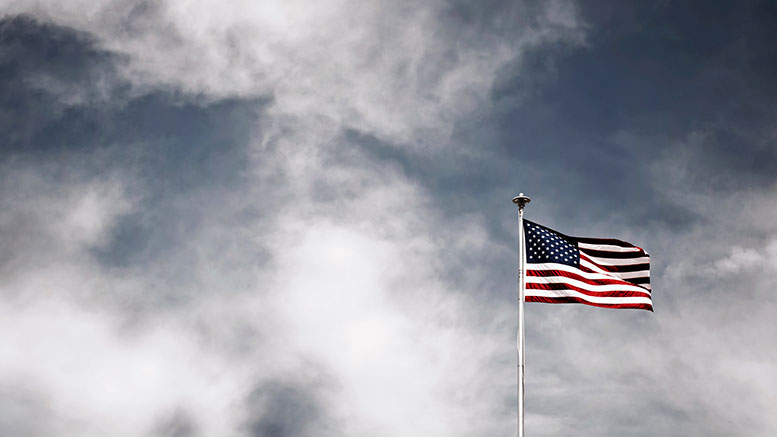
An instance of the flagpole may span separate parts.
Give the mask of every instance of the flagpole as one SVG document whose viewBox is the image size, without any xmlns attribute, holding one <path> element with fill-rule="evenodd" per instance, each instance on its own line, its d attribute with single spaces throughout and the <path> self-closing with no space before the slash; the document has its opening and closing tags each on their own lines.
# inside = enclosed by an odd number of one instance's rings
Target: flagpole
<svg viewBox="0 0 777 437">
<path fill-rule="evenodd" d="M 525 206 L 532 200 L 521 192 L 520 194 L 512 199 L 513 203 L 517 205 L 519 209 L 519 276 L 518 299 L 518 329 L 517 333 L 518 383 L 518 437 L 524 437 L 524 408 L 525 394 L 524 390 L 525 380 L 525 346 L 524 323 L 525 281 L 525 265 L 526 259 L 525 250 L 523 222 L 523 211 Z"/>
</svg>

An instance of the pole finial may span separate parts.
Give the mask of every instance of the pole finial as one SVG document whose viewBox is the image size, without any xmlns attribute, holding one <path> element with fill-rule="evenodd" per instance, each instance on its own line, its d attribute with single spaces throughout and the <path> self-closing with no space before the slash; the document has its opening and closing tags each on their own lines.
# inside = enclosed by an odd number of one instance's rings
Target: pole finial
<svg viewBox="0 0 777 437">
<path fill-rule="evenodd" d="M 517 205 L 519 209 L 523 209 L 531 200 L 529 197 L 524 195 L 524 193 L 518 193 L 520 194 L 512 199 L 513 203 Z"/>
</svg>

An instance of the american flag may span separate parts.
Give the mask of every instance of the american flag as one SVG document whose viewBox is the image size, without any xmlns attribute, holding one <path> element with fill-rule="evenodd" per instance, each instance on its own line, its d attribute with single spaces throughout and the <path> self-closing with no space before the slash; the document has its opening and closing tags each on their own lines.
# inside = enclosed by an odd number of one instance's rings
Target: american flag
<svg viewBox="0 0 777 437">
<path fill-rule="evenodd" d="M 649 255 L 641 248 L 619 240 L 571 237 L 525 219 L 526 281 L 525 298 L 527 302 L 564 303 L 577 303 L 610 308 L 629 308 L 653 310 L 649 275 L 650 263 Z"/>
</svg>

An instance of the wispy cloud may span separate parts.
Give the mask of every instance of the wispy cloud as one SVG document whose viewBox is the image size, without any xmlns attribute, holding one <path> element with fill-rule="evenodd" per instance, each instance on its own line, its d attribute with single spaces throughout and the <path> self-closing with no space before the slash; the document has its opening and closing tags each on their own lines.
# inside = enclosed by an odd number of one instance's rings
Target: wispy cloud
<svg viewBox="0 0 777 437">
<path fill-rule="evenodd" d="M 760 412 L 774 410 L 774 286 L 775 196 L 771 141 L 769 69 L 748 60 L 768 58 L 761 44 L 721 47 L 701 23 L 727 23 L 745 41 L 771 35 L 755 5 L 701 17 L 673 4 L 642 7 L 626 2 L 612 8 L 566 2 L 247 2 L 0 1 L 0 137 L 0 335 L 0 423 L 0 433 L 19 435 L 318 436 L 497 435 L 515 432 L 515 212 L 509 202 L 515 187 L 532 192 L 531 217 L 571 234 L 618 237 L 644 246 L 652 254 L 655 314 L 599 310 L 578 306 L 529 306 L 527 313 L 527 426 L 535 435 L 770 435 L 777 424 Z M 742 77 L 732 89 L 720 87 L 720 78 Z M 710 90 L 727 89 L 726 98 L 714 98 Z"/>
<path fill-rule="evenodd" d="M 435 210 L 431 194 L 394 164 L 375 160 L 343 136 L 349 128 L 386 141 L 384 147 L 444 147 L 457 121 L 485 104 L 498 70 L 532 47 L 577 41 L 581 34 L 572 10 L 555 3 L 544 7 L 510 6 L 507 12 L 476 19 L 453 5 L 339 2 L 329 4 L 267 3 L 206 4 L 52 3 L 8 3 L 4 9 L 86 32 L 80 43 L 113 56 L 106 85 L 63 82 L 39 64 L 26 92 L 39 92 L 66 108 L 42 121 L 45 126 L 99 103 L 106 112 L 96 130 L 102 152 L 95 155 L 75 149 L 32 159 L 22 149 L 6 161 L 4 203 L 13 207 L 3 214 L 5 239 L 19 242 L 7 254 L 4 312 L 13 352 L 0 361 L 0 375 L 31 400 L 8 409 L 7 429 L 25 432 L 37 426 L 51 434 L 101 435 L 121 433 L 183 435 L 447 435 L 498 434 L 512 428 L 510 352 L 500 346 L 510 338 L 512 309 L 476 301 L 471 289 L 489 282 L 487 268 L 470 266 L 462 276 L 446 261 L 510 253 L 490 239 L 479 215 L 450 220 Z M 211 115 L 225 98 L 250 99 L 260 98 L 238 128 L 250 133 L 235 144 L 234 133 L 222 141 Z M 206 142 L 179 129 L 198 120 L 210 127 Z M 138 122 L 139 136 L 119 122 L 123 117 Z M 26 20 L 23 25 L 46 33 L 49 26 Z M 76 34 L 58 30 L 60 40 L 70 41 Z M 73 139 L 95 141 L 93 133 Z"/>
</svg>

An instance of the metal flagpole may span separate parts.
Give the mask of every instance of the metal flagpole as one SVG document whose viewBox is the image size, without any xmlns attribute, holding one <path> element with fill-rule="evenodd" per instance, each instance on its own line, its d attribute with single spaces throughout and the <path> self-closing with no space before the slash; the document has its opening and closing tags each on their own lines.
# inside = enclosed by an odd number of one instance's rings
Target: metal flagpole
<svg viewBox="0 0 777 437">
<path fill-rule="evenodd" d="M 519 272 L 518 303 L 518 329 L 517 333 L 518 383 L 518 437 L 524 437 L 524 406 L 525 396 L 524 392 L 525 378 L 525 347 L 524 324 L 525 281 L 525 266 L 526 260 L 523 223 L 523 212 L 525 205 L 529 203 L 531 199 L 522 193 L 512 199 L 519 209 Z"/>
</svg>

